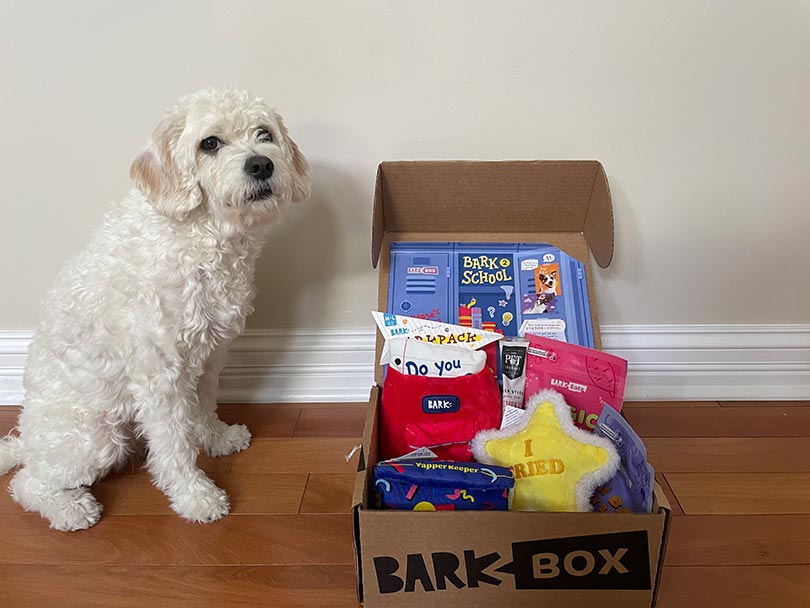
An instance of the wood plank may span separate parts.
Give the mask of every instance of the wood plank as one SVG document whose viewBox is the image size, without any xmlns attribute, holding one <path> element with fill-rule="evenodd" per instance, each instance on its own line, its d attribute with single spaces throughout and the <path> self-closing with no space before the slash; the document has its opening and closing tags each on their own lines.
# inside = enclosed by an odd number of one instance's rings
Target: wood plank
<svg viewBox="0 0 810 608">
<path fill-rule="evenodd" d="M 655 477 L 656 482 L 660 485 L 666 497 L 670 504 L 671 510 L 673 515 L 684 515 L 684 512 L 677 500 L 677 499 L 663 474 L 656 472 Z"/>
<path fill-rule="evenodd" d="M 356 472 L 356 456 L 348 463 L 345 458 L 357 441 L 352 438 L 280 438 L 276 439 L 256 439 L 247 450 L 227 457 L 212 458 L 202 454 L 198 462 L 204 470 L 212 472 L 229 472 L 245 465 L 263 467 L 268 471 L 282 473 L 301 473 L 320 472 L 325 473 Z"/>
<path fill-rule="evenodd" d="M 237 454 L 223 458 L 212 458 L 202 455 L 199 460 L 200 466 L 207 471 L 236 469 L 245 464 L 264 467 L 267 472 L 290 473 L 356 473 L 358 457 L 356 454 L 347 462 L 345 457 L 359 441 L 355 438 L 292 438 L 290 439 L 258 439 L 246 450 Z"/>
<path fill-rule="evenodd" d="M 247 450 L 231 456 L 216 458 L 201 456 L 197 462 L 221 487 L 229 492 L 234 514 L 263 513 L 298 513 L 308 473 L 355 474 L 357 465 L 357 455 L 348 462 L 344 459 L 355 444 L 355 439 L 339 438 L 260 439 L 254 440 Z M 152 486 L 147 472 L 134 463 L 127 471 L 112 475 L 94 486 L 95 495 L 105 507 L 105 513 L 113 515 L 140 514 L 150 515 L 170 514 L 165 497 Z M 0 513 L 20 514 L 20 509 L 5 492 L 0 492 Z M 5 487 L 11 479 L 11 473 L 0 477 L 0 487 Z"/>
<path fill-rule="evenodd" d="M 658 608 L 730 608 L 797 608 L 807 604 L 810 585 L 810 565 L 786 565 L 782 566 L 717 567 L 664 567 L 661 589 L 658 600 Z"/>
<path fill-rule="evenodd" d="M 219 404 L 218 411 L 220 417 L 229 424 L 238 423 L 246 424 L 255 438 L 283 437 L 288 438 L 292 437 L 302 407 L 298 405 L 291 407 L 279 407 L 271 405 L 253 404 Z M 5 435 L 16 423 L 16 419 L 21 408 L 13 406 L 0 406 L 0 436 Z"/>
<path fill-rule="evenodd" d="M 364 424 L 367 411 L 367 404 L 334 404 L 332 408 L 309 408 L 303 409 L 294 432 L 294 437 L 362 437 Z"/>
<path fill-rule="evenodd" d="M 678 472 L 810 472 L 810 439 L 802 437 L 787 437 L 709 438 L 703 437 L 669 438 L 654 437 L 645 439 L 649 460 L 656 470 L 663 473 Z"/>
<path fill-rule="evenodd" d="M 0 565 L 0 588 L 2 592 L 2 604 L 9 607 L 50 608 L 54 606 L 77 607 L 133 608 L 140 605 L 155 608 L 198 608 L 202 606 L 233 607 L 280 606 L 287 608 L 357 608 L 354 568 L 350 566 L 247 566 L 243 567 L 209 566 L 94 566 L 91 572 L 83 566 Z"/>
<path fill-rule="evenodd" d="M 711 408 L 720 406 L 719 402 L 715 401 L 628 401 L 623 404 L 623 409 L 626 408 L 634 409 L 639 408 L 653 408 L 657 409 L 666 408 L 702 408 L 709 407 Z"/>
<path fill-rule="evenodd" d="M 229 493 L 231 505 L 231 515 L 252 514 L 297 513 L 301 502 L 306 484 L 307 475 L 303 473 L 294 474 L 273 472 L 261 467 L 251 466 L 234 467 L 226 473 L 219 471 L 211 471 L 210 476 L 218 485 Z M 151 477 L 142 469 L 132 473 L 112 476 L 93 487 L 93 493 L 104 506 L 104 515 L 173 515 L 166 498 L 151 482 Z"/>
<path fill-rule="evenodd" d="M 21 408 L 16 406 L 0 406 L 0 437 L 4 436 L 9 433 L 10 430 L 16 426 L 18 416 Z"/>
<path fill-rule="evenodd" d="M 299 402 L 277 403 L 247 403 L 236 402 L 232 403 L 220 403 L 219 407 L 229 406 L 240 407 L 255 407 L 259 408 L 270 407 L 277 409 L 298 409 L 302 410 L 311 409 L 332 409 L 336 407 L 349 406 L 366 406 L 368 402 Z"/>
<path fill-rule="evenodd" d="M 757 565 L 810 564 L 810 515 L 696 516 L 673 517 L 666 558 L 666 566 L 729 565 Z"/>
<path fill-rule="evenodd" d="M 353 488 L 356 478 L 356 474 L 318 474 L 314 473 L 309 475 L 300 510 L 301 513 L 347 513 L 351 506 Z"/>
<path fill-rule="evenodd" d="M 252 515 L 230 516 L 212 524 L 204 525 L 189 523 L 176 516 L 103 516 L 100 522 L 90 529 L 74 533 L 64 533 L 48 530 L 46 521 L 37 516 L 25 515 L 0 515 L 0 528 L 3 532 L 3 550 L 0 554 L 0 564 L 121 565 L 353 565 L 351 515 Z"/>
<path fill-rule="evenodd" d="M 280 473 L 356 473 L 358 455 L 347 462 L 345 458 L 359 441 L 354 438 L 259 438 L 252 441 L 251 445 L 247 450 L 225 457 L 212 458 L 202 454 L 198 460 L 200 467 L 210 474 L 225 476 L 244 467 L 254 467 L 263 474 Z"/>
<path fill-rule="evenodd" d="M 208 473 L 218 486 L 227 491 L 230 497 L 232 515 L 251 514 L 298 514 L 307 479 L 307 473 L 279 473 L 257 466 L 242 466 L 226 472 L 219 470 Z M 141 468 L 112 475 L 93 486 L 92 492 L 103 506 L 105 516 L 126 515 L 174 515 L 164 494 L 153 486 L 148 472 Z M 0 514 L 19 514 L 23 512 L 20 506 L 13 502 L 8 492 L 0 492 Z M 10 476 L 0 478 L 0 483 L 4 486 L 10 481 Z"/>
<path fill-rule="evenodd" d="M 299 407 L 281 408 L 272 405 L 256 404 L 220 404 L 217 411 L 222 420 L 230 424 L 239 423 L 247 425 L 254 438 L 273 438 L 292 437 L 294 429 L 301 411 Z"/>
<path fill-rule="evenodd" d="M 805 437 L 810 436 L 810 407 L 761 406 L 755 407 L 679 408 L 631 408 L 626 411 L 626 416 L 640 436 L 645 437 L 766 437 L 770 436 Z"/>
<path fill-rule="evenodd" d="M 778 407 L 810 407 L 810 401 L 794 400 L 796 401 L 723 401 L 719 402 L 721 407 L 749 407 L 753 406 Z"/>
<path fill-rule="evenodd" d="M 666 478 L 686 515 L 713 514 L 775 514 L 810 513 L 810 474 L 806 473 L 667 473 Z"/>
</svg>

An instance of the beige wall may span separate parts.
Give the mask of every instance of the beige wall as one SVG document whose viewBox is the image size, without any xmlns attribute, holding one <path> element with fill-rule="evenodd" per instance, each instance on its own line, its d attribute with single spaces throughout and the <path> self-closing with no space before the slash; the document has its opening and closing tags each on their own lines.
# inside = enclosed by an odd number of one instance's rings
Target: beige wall
<svg viewBox="0 0 810 608">
<path fill-rule="evenodd" d="M 459 2 L 87 1 L 0 1 L 0 330 L 33 328 L 39 302 L 62 261 L 84 245 L 110 200 L 126 193 L 128 165 L 167 104 L 177 96 L 207 84 L 235 83 L 266 97 L 278 108 L 313 165 L 313 198 L 273 232 L 258 270 L 261 293 L 250 327 L 369 327 L 376 279 L 369 263 L 369 217 L 375 165 L 382 159 L 597 158 L 605 164 L 615 199 L 617 254 L 611 269 L 597 273 L 601 321 L 610 324 L 685 323 L 810 323 L 808 228 L 810 224 L 810 5 L 806 2 Z"/>
</svg>

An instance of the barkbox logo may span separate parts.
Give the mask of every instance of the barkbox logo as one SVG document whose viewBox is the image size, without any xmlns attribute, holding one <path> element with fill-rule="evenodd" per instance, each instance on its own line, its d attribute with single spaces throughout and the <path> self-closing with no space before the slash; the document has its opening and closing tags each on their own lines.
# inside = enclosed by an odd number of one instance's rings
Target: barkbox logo
<svg viewBox="0 0 810 608">
<path fill-rule="evenodd" d="M 452 395 L 433 395 L 422 397 L 422 411 L 427 414 L 440 413 L 451 413 L 459 411 L 460 407 L 460 400 L 458 396 Z"/>
<path fill-rule="evenodd" d="M 577 383 L 563 380 L 552 377 L 550 381 L 551 386 L 563 388 L 568 390 L 574 393 L 585 393 L 587 390 L 589 386 Z"/>
<path fill-rule="evenodd" d="M 497 586 L 513 577 L 515 590 L 546 589 L 590 589 L 651 590 L 647 531 L 629 532 L 530 541 L 513 543 L 511 561 L 499 566 L 503 556 L 496 552 L 480 555 L 473 549 L 460 552 L 437 552 L 429 554 L 408 554 L 404 564 L 394 557 L 380 556 L 373 559 L 380 594 L 417 592 L 417 584 L 425 593 L 450 589 L 477 588 L 483 585 Z"/>
<path fill-rule="evenodd" d="M 437 276 L 439 275 L 439 266 L 412 266 L 407 268 L 406 274 L 417 274 Z"/>
</svg>

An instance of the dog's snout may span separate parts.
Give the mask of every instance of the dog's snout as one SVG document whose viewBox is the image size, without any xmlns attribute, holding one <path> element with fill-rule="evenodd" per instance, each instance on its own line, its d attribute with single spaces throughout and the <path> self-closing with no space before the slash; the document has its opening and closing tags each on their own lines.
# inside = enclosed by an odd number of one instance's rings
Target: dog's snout
<svg viewBox="0 0 810 608">
<path fill-rule="evenodd" d="M 271 159 L 265 156 L 259 155 L 255 155 L 247 159 L 244 169 L 248 175 L 258 180 L 264 180 L 271 177 L 274 169 L 274 165 Z"/>
</svg>

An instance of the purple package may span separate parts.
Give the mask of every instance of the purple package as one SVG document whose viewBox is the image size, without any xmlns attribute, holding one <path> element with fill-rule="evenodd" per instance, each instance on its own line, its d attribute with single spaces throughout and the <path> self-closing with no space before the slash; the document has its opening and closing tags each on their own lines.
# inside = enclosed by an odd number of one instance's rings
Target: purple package
<svg viewBox="0 0 810 608">
<path fill-rule="evenodd" d="M 605 406 L 596 424 L 596 433 L 607 438 L 614 443 L 620 456 L 621 463 L 618 473 L 609 482 L 598 487 L 591 500 L 594 510 L 601 512 L 632 512 L 649 513 L 652 508 L 652 494 L 654 478 L 654 470 L 647 460 L 646 448 L 641 440 L 626 420 L 614 408 Z"/>
</svg>

